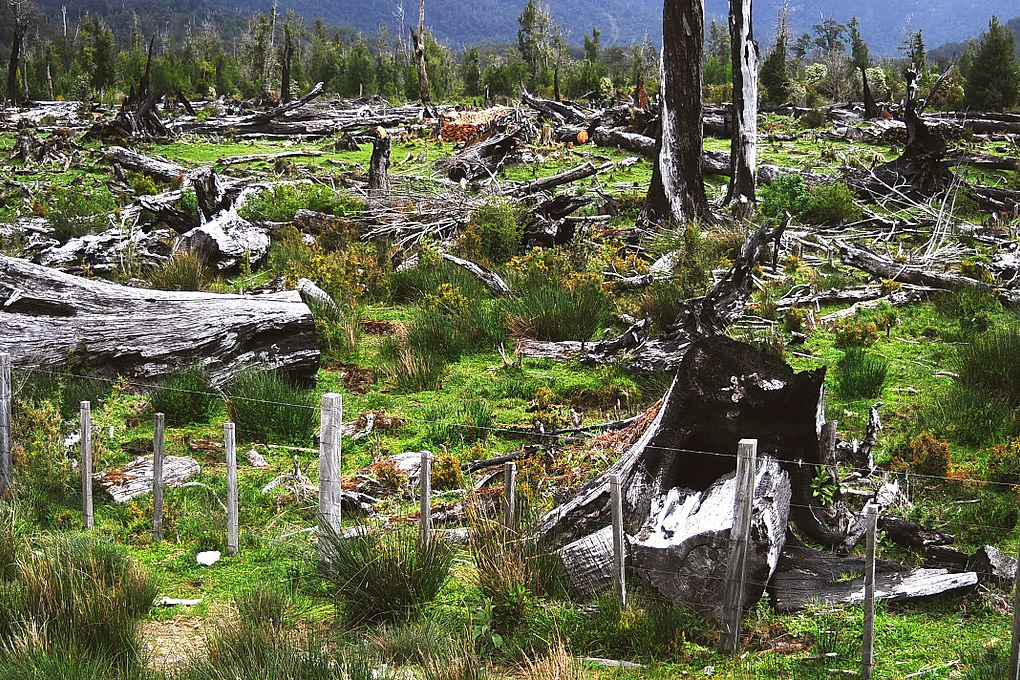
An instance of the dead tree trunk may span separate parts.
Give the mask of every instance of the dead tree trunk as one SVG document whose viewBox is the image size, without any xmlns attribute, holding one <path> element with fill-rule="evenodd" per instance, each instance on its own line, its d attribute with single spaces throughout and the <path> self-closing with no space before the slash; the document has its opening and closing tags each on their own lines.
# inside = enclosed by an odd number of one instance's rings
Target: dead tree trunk
<svg viewBox="0 0 1020 680">
<path fill-rule="evenodd" d="M 865 66 L 861 65 L 860 69 L 862 77 L 862 89 L 866 119 L 870 120 L 878 117 L 879 111 L 869 84 Z"/>
<path fill-rule="evenodd" d="M 154 90 L 150 86 L 152 58 L 155 36 L 150 41 L 146 65 L 137 89 L 132 88 L 113 121 L 95 124 L 86 135 L 86 139 L 102 139 L 110 137 L 132 137 L 142 135 L 165 136 L 168 132 L 157 111 L 157 103 L 162 97 L 162 92 Z"/>
<path fill-rule="evenodd" d="M 640 222 L 649 225 L 665 225 L 710 215 L 701 168 L 703 137 L 701 118 L 702 83 L 701 68 L 704 37 L 704 9 L 702 0 L 665 0 L 663 11 L 663 46 L 661 60 L 661 131 L 658 143 L 657 159 Z"/>
<path fill-rule="evenodd" d="M 391 140 L 384 128 L 378 127 L 372 139 L 373 151 L 370 159 L 368 189 L 384 192 L 389 190 L 388 175 L 388 169 L 390 161 Z"/>
<path fill-rule="evenodd" d="M 14 29 L 12 37 L 10 60 L 8 64 L 8 70 L 6 88 L 6 98 L 5 100 L 16 106 L 18 102 L 18 82 L 17 75 L 20 58 L 22 38 L 21 31 L 21 24 L 17 16 L 15 16 L 14 23 Z"/>
<path fill-rule="evenodd" d="M 414 48 L 414 52 L 419 85 L 419 91 L 420 99 L 423 104 L 431 103 L 430 88 L 426 67 L 425 54 L 425 39 L 424 30 L 425 8 L 425 0 L 420 0 L 419 7 L 419 16 L 417 30 L 410 29 Z"/>
<path fill-rule="evenodd" d="M 281 104 L 288 104 L 291 100 L 291 63 L 294 52 L 294 41 L 289 21 L 285 25 L 284 44 L 281 77 Z"/>
<path fill-rule="evenodd" d="M 222 384 L 247 367 L 278 369 L 303 382 L 314 381 L 320 358 L 312 314 L 296 292 L 262 296 L 227 295 L 199 292 L 167 292 L 126 287 L 99 280 L 80 278 L 21 260 L 0 255 L 0 325 L 3 329 L 3 344 L 17 366 L 67 369 L 112 377 L 154 378 L 199 361 L 207 367 L 215 384 Z"/>
<path fill-rule="evenodd" d="M 755 201 L 756 152 L 758 95 L 758 49 L 753 36 L 752 0 L 730 0 L 729 13 L 733 78 L 733 91 L 731 155 L 732 173 L 727 198 L 727 202 L 738 201 L 743 207 L 737 211 L 743 213 L 752 207 Z"/>
<path fill-rule="evenodd" d="M 819 534 L 816 517 L 800 506 L 818 505 L 812 498 L 810 481 L 821 460 L 819 443 L 824 393 L 824 369 L 797 374 L 780 360 L 723 336 L 699 340 L 688 350 L 658 412 L 639 439 L 607 471 L 579 490 L 575 496 L 543 518 L 536 533 L 540 541 L 559 555 L 567 568 L 567 580 L 579 594 L 605 591 L 610 582 L 600 568 L 611 563 L 603 535 L 610 523 L 609 475 L 619 475 L 623 484 L 625 529 L 630 547 L 630 564 L 636 575 L 662 596 L 718 614 L 721 603 L 722 583 L 728 556 L 726 544 L 732 520 L 736 442 L 745 437 L 757 438 L 764 458 L 756 475 L 747 605 L 757 600 L 775 569 L 785 540 L 788 518 L 816 541 Z M 821 532 L 831 542 L 827 528 Z"/>
</svg>

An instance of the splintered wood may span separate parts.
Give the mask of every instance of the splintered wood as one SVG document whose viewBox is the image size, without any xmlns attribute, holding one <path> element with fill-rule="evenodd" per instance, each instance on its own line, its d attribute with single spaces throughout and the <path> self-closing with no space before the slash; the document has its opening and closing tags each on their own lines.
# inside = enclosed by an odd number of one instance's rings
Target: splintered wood
<svg viewBox="0 0 1020 680">
<path fill-rule="evenodd" d="M 125 503 L 151 492 L 153 487 L 153 459 L 148 457 L 136 460 L 124 467 L 95 474 L 94 478 L 108 495 L 117 503 Z M 169 456 L 163 460 L 163 485 L 168 488 L 188 481 L 199 474 L 201 470 L 198 462 L 191 457 Z"/>
</svg>

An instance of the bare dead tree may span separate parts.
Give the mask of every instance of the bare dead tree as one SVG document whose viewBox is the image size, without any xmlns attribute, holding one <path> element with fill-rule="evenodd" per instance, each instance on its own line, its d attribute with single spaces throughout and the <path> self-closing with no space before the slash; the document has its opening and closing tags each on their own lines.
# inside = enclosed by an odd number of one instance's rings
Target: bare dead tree
<svg viewBox="0 0 1020 680">
<path fill-rule="evenodd" d="M 425 38 L 424 31 L 425 9 L 425 0 L 420 0 L 419 7 L 419 13 L 417 31 L 412 28 L 410 29 L 412 38 L 416 63 L 416 68 L 418 76 L 420 99 L 424 105 L 431 102 L 429 82 L 426 67 L 425 56 Z"/>
<path fill-rule="evenodd" d="M 759 51 L 753 35 L 752 0 L 729 0 L 729 22 L 731 38 L 731 51 L 733 78 L 733 90 L 731 160 L 732 173 L 727 197 L 728 201 L 736 201 L 750 209 L 755 199 L 757 118 L 758 100 L 758 73 Z"/>
<path fill-rule="evenodd" d="M 22 58 L 23 44 L 28 28 L 31 11 L 31 7 L 28 0 L 7 0 L 8 11 L 11 17 L 12 33 L 10 58 L 8 68 L 5 103 L 9 102 L 15 106 L 18 102 L 18 68 Z"/>
<path fill-rule="evenodd" d="M 661 74 L 661 132 L 657 145 L 657 160 L 643 211 L 639 222 L 646 225 L 658 225 L 683 222 L 710 214 L 705 190 L 701 165 L 703 138 L 701 119 L 702 85 L 702 57 L 704 38 L 704 10 L 702 0 L 664 0 L 663 17 L 663 45 L 660 68 Z"/>
<path fill-rule="evenodd" d="M 281 78 L 281 103 L 284 104 L 291 102 L 291 64 L 295 49 L 293 31 L 289 19 L 284 26 L 284 41 Z"/>
</svg>

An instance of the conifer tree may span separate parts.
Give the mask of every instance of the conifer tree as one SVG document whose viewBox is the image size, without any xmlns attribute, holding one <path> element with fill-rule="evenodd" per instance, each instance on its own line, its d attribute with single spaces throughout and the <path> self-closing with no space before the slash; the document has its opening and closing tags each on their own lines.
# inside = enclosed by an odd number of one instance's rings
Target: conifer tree
<svg viewBox="0 0 1020 680">
<path fill-rule="evenodd" d="M 988 31 L 983 34 L 978 44 L 972 48 L 972 54 L 968 56 L 967 81 L 965 92 L 967 106 L 973 109 L 988 111 L 1002 111 L 1012 108 L 1020 99 L 1020 65 L 1017 58 L 1015 39 L 1011 31 L 993 16 L 990 22 Z"/>
</svg>

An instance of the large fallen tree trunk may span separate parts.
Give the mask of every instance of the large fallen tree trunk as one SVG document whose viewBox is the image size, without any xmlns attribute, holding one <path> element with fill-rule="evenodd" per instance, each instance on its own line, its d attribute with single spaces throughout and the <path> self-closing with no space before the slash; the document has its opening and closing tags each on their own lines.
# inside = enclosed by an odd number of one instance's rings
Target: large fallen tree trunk
<svg viewBox="0 0 1020 680">
<path fill-rule="evenodd" d="M 612 467 L 579 490 L 575 496 L 543 518 L 536 532 L 540 542 L 563 559 L 569 583 L 578 594 L 604 591 L 611 582 L 598 566 L 612 562 L 605 534 L 610 522 L 609 475 L 619 475 L 623 486 L 624 528 L 630 545 L 630 566 L 640 578 L 664 597 L 717 614 L 722 583 L 728 553 L 723 549 L 732 522 L 735 455 L 739 439 L 756 438 L 764 458 L 757 470 L 748 588 L 745 604 L 756 602 L 775 567 L 785 539 L 787 518 L 813 540 L 836 546 L 843 535 L 820 523 L 810 485 L 817 465 L 823 464 L 820 441 L 824 370 L 796 374 L 780 360 L 722 336 L 698 340 L 685 354 L 679 370 L 654 420 L 637 442 L 626 451 Z"/>
<path fill-rule="evenodd" d="M 224 295 L 200 292 L 168 292 L 131 288 L 102 281 L 76 277 L 18 259 L 0 256 L 0 347 L 11 354 L 15 367 L 61 369 L 110 377 L 155 378 L 193 363 L 205 364 L 215 384 L 220 385 L 245 368 L 279 369 L 297 381 L 314 382 L 320 358 L 312 314 L 296 292 L 259 296 Z"/>
</svg>

